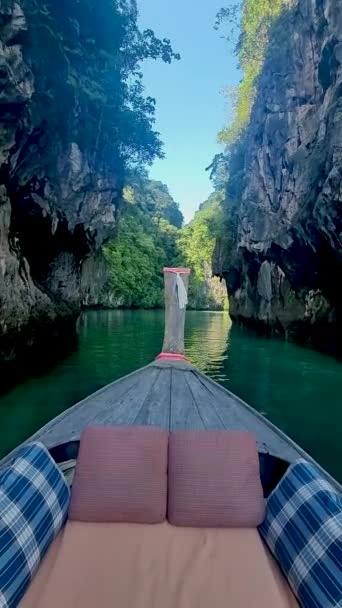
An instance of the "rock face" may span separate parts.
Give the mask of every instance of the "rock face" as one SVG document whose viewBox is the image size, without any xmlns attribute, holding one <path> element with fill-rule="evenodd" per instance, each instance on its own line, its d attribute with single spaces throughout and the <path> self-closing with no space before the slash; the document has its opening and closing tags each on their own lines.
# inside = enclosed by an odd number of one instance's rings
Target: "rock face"
<svg viewBox="0 0 342 608">
<path fill-rule="evenodd" d="M 227 280 L 231 315 L 236 320 L 336 353 L 340 350 L 342 301 L 340 282 L 342 265 L 342 0 L 300 0 L 285 11 L 275 26 L 264 66 L 257 87 L 257 96 L 245 139 L 233 154 L 227 196 L 227 237 L 217 244 L 214 270 Z"/>
<path fill-rule="evenodd" d="M 101 246 L 113 233 L 121 191 L 122 172 L 119 163 L 113 165 L 113 156 L 98 146 L 100 117 L 96 123 L 87 120 L 77 87 L 70 77 L 70 60 L 57 33 L 46 27 L 29 28 L 21 4 L 16 0 L 0 0 L 0 282 L 0 361 L 13 361 L 28 348 L 39 344 L 43 339 L 51 345 L 51 337 L 63 334 L 67 323 L 73 325 L 79 311 L 81 299 L 80 280 L 82 262 Z"/>
<path fill-rule="evenodd" d="M 124 306 L 125 302 L 123 297 L 117 297 L 113 292 L 111 281 L 111 271 L 110 266 L 101 249 L 99 252 L 86 258 L 82 264 L 81 277 L 81 302 L 83 308 L 95 308 L 116 309 Z"/>
</svg>

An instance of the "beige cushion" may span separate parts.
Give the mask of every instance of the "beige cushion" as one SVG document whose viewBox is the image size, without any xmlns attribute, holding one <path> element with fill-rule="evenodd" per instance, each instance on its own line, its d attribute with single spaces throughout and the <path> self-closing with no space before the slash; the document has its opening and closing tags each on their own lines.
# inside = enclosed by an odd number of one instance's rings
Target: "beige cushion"
<svg viewBox="0 0 342 608">
<path fill-rule="evenodd" d="M 36 608 L 44 589 L 47 584 L 61 546 L 64 530 L 62 530 L 52 543 L 48 551 L 44 557 L 36 574 L 30 585 L 30 586 L 25 595 L 19 604 L 17 608 Z"/>
<path fill-rule="evenodd" d="M 68 522 L 55 564 L 35 608 L 108 608 L 114 606 L 121 608 L 223 608 L 230 606 L 237 608 L 286 608 L 298 606 L 291 591 L 259 537 L 257 530 L 249 529 L 204 529 L 171 527 L 167 522 L 155 525 L 117 524 Z M 31 605 L 22 603 L 25 608 Z"/>
</svg>

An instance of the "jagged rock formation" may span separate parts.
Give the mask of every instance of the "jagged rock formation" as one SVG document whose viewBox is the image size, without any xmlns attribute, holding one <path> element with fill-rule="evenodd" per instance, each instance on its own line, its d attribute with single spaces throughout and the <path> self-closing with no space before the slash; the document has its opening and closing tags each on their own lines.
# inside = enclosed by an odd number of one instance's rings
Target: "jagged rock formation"
<svg viewBox="0 0 342 608">
<path fill-rule="evenodd" d="M 125 302 L 123 297 L 117 296 L 113 292 L 111 276 L 111 269 L 108 261 L 101 249 L 99 252 L 86 258 L 82 264 L 81 277 L 81 302 L 83 308 L 102 308 L 115 309 L 124 306 Z"/>
<path fill-rule="evenodd" d="M 83 71 L 89 78 L 89 69 L 74 45 L 68 44 L 42 20 L 33 27 L 28 27 L 26 9 L 31 2 L 25 2 L 25 13 L 18 0 L 0 0 L 0 277 L 0 361 L 14 360 L 29 347 L 46 340 L 51 349 L 51 336 L 64 334 L 67 322 L 73 324 L 80 308 L 80 272 L 83 259 L 101 246 L 113 233 L 122 184 L 122 168 L 115 155 L 99 142 L 100 114 L 97 121 L 91 120 L 97 107 L 95 101 L 91 107 L 91 90 L 87 100 L 84 88 L 78 87 L 75 78 Z M 74 43 L 79 35 L 75 24 L 70 36 Z M 32 10 L 38 10 L 36 3 L 32 3 Z"/>
<path fill-rule="evenodd" d="M 245 137 L 232 154 L 227 195 L 227 237 L 216 244 L 215 271 L 227 280 L 231 315 L 235 320 L 286 336 L 315 347 L 340 353 L 342 300 L 340 281 L 342 264 L 342 0 L 299 0 L 286 9 L 274 28 L 265 63 L 257 85 L 257 96 Z"/>
</svg>

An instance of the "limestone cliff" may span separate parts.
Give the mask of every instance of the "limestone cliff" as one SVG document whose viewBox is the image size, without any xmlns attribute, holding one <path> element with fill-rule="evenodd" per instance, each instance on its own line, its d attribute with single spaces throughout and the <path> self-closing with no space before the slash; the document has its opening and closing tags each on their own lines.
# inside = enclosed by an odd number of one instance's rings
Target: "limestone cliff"
<svg viewBox="0 0 342 608">
<path fill-rule="evenodd" d="M 73 29 L 67 38 L 58 31 L 57 18 L 52 28 L 52 16 L 41 6 L 39 20 L 36 16 L 38 3 L 13 0 L 0 0 L 0 279 L 0 361 L 13 359 L 44 339 L 52 349 L 51 338 L 64 333 L 67 321 L 73 322 L 80 308 L 80 271 L 83 259 L 98 248 L 113 233 L 121 190 L 122 168 L 114 153 L 100 141 L 101 105 L 94 95 L 76 84 L 83 73 L 90 79 L 91 64 L 87 65 L 76 44 L 81 35 L 77 23 L 67 23 Z"/>
<path fill-rule="evenodd" d="M 115 309 L 124 306 L 124 297 L 117 296 L 113 291 L 112 285 L 111 270 L 109 263 L 101 249 L 95 255 L 91 255 L 85 259 L 82 265 L 81 278 L 81 287 L 82 307 L 86 309 L 89 308 L 102 308 Z"/>
<path fill-rule="evenodd" d="M 227 211 L 227 236 L 218 243 L 216 248 L 215 271 L 227 280 L 231 315 L 237 321 L 292 338 L 312 346 L 337 353 L 340 348 L 341 332 L 342 293 L 340 285 L 342 264 L 342 0 L 298 0 L 284 12 L 274 27 L 265 62 L 257 84 L 257 94 L 249 125 L 243 139 L 232 153 L 226 205 Z"/>
</svg>

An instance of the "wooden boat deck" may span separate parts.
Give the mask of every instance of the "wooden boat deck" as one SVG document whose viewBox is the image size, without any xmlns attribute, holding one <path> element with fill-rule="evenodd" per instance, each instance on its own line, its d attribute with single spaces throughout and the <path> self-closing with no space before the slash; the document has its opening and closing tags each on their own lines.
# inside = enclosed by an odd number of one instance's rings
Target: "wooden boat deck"
<svg viewBox="0 0 342 608">
<path fill-rule="evenodd" d="M 51 421 L 26 441 L 41 441 L 49 448 L 79 439 L 83 429 L 90 425 L 151 425 L 170 430 L 199 430 L 203 429 L 222 430 L 247 430 L 256 434 L 259 452 L 271 454 L 291 463 L 300 457 L 311 458 L 265 418 L 237 397 L 186 363 L 171 361 L 155 361 L 155 362 L 105 387 L 73 406 Z M 0 462 L 0 467 L 15 455 L 15 450 Z"/>
<path fill-rule="evenodd" d="M 272 455 L 286 462 L 290 463 L 302 458 L 315 463 L 322 473 L 338 490 L 342 492 L 342 486 L 331 476 L 308 454 L 267 419 L 238 397 L 185 362 L 165 360 L 154 362 L 104 387 L 56 417 L 23 443 L 40 440 L 48 449 L 78 440 L 84 428 L 90 425 L 146 425 L 157 426 L 171 431 L 180 430 L 236 430 L 249 431 L 255 434 L 259 452 Z M 20 445 L 0 461 L 0 469 L 12 461 Z"/>
</svg>

